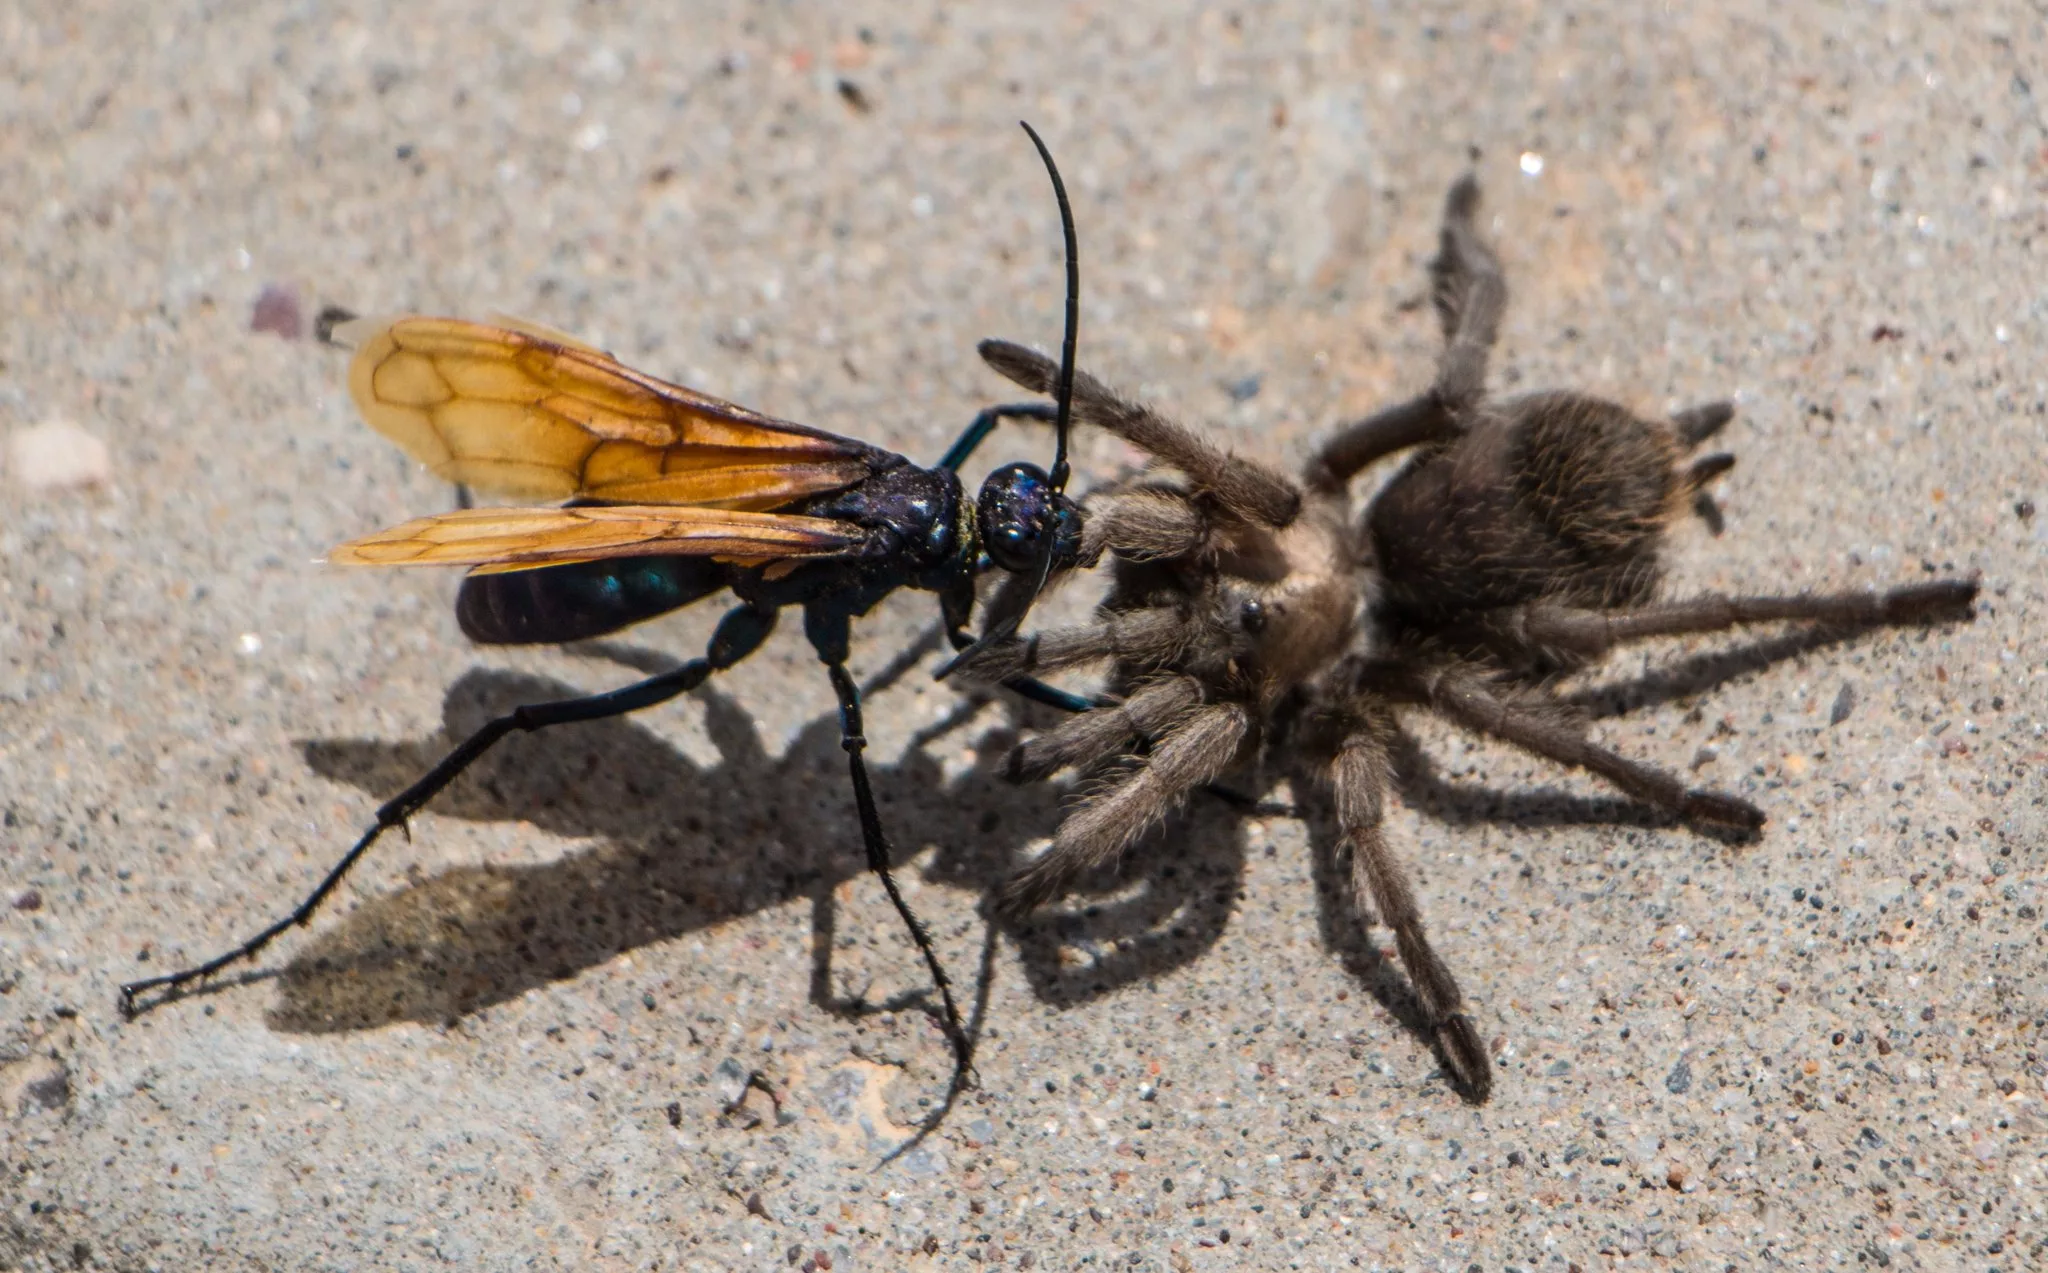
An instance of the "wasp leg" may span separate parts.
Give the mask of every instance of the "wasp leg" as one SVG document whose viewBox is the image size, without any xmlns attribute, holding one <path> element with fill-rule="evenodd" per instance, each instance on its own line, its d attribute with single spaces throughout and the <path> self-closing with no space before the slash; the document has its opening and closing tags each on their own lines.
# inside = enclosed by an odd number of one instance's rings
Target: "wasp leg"
<svg viewBox="0 0 2048 1273">
<path fill-rule="evenodd" d="M 937 464 L 938 468 L 956 472 L 993 430 L 1001 418 L 1032 419 L 1053 424 L 1057 419 L 1057 409 L 1050 403 L 996 405 L 980 412 Z"/>
<path fill-rule="evenodd" d="M 1018 675 L 1000 681 L 1002 686 L 1033 702 L 1069 713 L 1085 712 L 1095 705 L 1092 700 L 1057 688 L 1033 677 Z M 946 636 L 957 652 L 973 646 L 975 638 L 962 624 L 957 624 L 949 614 L 947 618 Z"/>
<path fill-rule="evenodd" d="M 805 613 L 806 633 L 825 666 L 837 696 L 843 747 L 848 757 L 850 776 L 869 869 L 876 874 L 925 961 L 942 1002 L 943 1025 L 957 1057 L 956 1081 L 963 1081 L 971 1067 L 972 1045 L 959 1015 L 948 976 L 942 966 L 928 932 L 907 902 L 892 874 L 890 846 L 878 813 L 863 755 L 866 745 L 859 689 L 844 665 L 849 652 L 850 618 L 844 610 L 830 604 L 807 606 Z"/>
<path fill-rule="evenodd" d="M 1057 688 L 1031 677 L 1017 676 L 1001 682 L 1003 686 L 1030 701 L 1069 713 L 1087 712 L 1093 705 L 1092 700 Z"/>
<path fill-rule="evenodd" d="M 947 638 L 957 652 L 972 648 L 975 639 L 967 629 L 975 599 L 974 580 L 967 576 L 940 593 L 941 619 Z M 1056 688 L 1032 677 L 1017 675 L 999 683 L 1030 701 L 1071 713 L 1084 712 L 1094 705 L 1090 700 Z"/>
<path fill-rule="evenodd" d="M 776 610 L 742 606 L 730 611 L 719 624 L 704 656 L 649 679 L 605 693 L 548 703 L 525 705 L 484 725 L 447 755 L 430 772 L 377 810 L 376 821 L 292 913 L 228 952 L 194 967 L 125 984 L 119 991 L 123 1015 L 135 1015 L 137 995 L 159 988 L 168 992 L 205 978 L 242 959 L 252 957 L 289 928 L 305 924 L 350 870 L 386 830 L 399 827 L 493 745 L 509 733 L 625 715 L 659 703 L 698 687 L 714 672 L 728 668 L 758 648 L 775 626 Z M 158 1003 L 174 997 L 167 993 Z"/>
<path fill-rule="evenodd" d="M 1001 685 L 1030 701 L 1071 714 L 1086 713 L 1102 705 L 1101 701 L 1087 698 L 1058 688 L 1029 676 L 1018 675 L 1001 681 Z M 1204 784 L 1202 790 L 1241 811 L 1258 816 L 1292 816 L 1292 807 L 1263 801 L 1217 783 Z M 947 634 L 957 649 L 965 649 L 974 640 L 966 631 L 954 629 Z"/>
</svg>

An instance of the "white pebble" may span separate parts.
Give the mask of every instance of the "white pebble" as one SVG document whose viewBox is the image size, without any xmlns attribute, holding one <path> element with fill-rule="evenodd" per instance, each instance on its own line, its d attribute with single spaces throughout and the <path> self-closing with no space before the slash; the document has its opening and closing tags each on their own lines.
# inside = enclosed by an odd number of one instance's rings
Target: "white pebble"
<svg viewBox="0 0 2048 1273">
<path fill-rule="evenodd" d="M 15 431 L 8 439 L 7 466 L 17 481 L 32 489 L 53 489 L 105 483 L 111 475 L 110 455 L 106 444 L 77 424 L 62 420 L 54 420 Z"/>
</svg>

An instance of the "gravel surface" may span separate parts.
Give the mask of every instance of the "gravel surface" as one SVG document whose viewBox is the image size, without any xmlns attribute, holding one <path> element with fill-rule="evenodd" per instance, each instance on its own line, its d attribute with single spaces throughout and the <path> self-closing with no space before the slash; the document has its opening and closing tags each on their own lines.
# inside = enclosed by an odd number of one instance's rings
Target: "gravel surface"
<svg viewBox="0 0 2048 1273">
<path fill-rule="evenodd" d="M 0 804 L 0 1268 L 1407 1268 L 2040 1267 L 2048 1231 L 2042 1136 L 2048 741 L 2047 35 L 2038 5 L 1639 6 L 1123 5 L 312 3 L 0 4 Z M 930 683 L 934 652 L 885 676 L 936 617 L 928 595 L 893 597 L 856 631 L 883 810 L 947 962 L 984 997 L 979 1082 L 927 1138 L 890 1160 L 946 1092 L 946 1043 L 913 998 L 925 975 L 861 859 L 827 686 L 794 624 L 710 689 L 637 717 L 512 741 L 365 861 L 331 906 L 234 980 L 124 1023 L 115 986 L 213 954 L 289 909 L 387 798 L 482 717 L 514 702 L 613 685 L 703 646 L 717 610 L 693 609 L 595 649 L 482 651 L 457 632 L 449 574 L 327 570 L 315 560 L 337 541 L 450 505 L 450 493 L 354 419 L 339 355 L 307 338 L 317 307 L 531 316 L 704 390 L 931 459 L 1002 385 L 971 353 L 983 335 L 1057 343 L 1060 267 L 1052 206 L 1018 117 L 1042 128 L 1072 185 L 1084 252 L 1083 362 L 1245 450 L 1292 463 L 1331 425 L 1426 384 L 1436 343 L 1423 281 L 1442 193 L 1474 153 L 1513 290 L 1496 384 L 1588 387 L 1654 410 L 1734 394 L 1723 536 L 1678 534 L 1671 590 L 1863 587 L 1982 571 L 1974 623 L 1818 644 L 1773 632 L 1655 644 L 1586 679 L 1602 740 L 1760 802 L 1773 822 L 1742 848 L 1664 824 L 1590 780 L 1424 720 L 1391 828 L 1499 1069 L 1490 1105 L 1462 1103 L 1400 1014 L 1399 981 L 1329 897 L 1301 826 L 1199 807 L 1102 895 L 991 946 L 977 907 L 1057 819 L 1056 794 L 998 778 L 1006 742 L 1044 716 Z M 1093 437 L 1075 455 L 1082 478 L 1114 475 L 1128 455 Z M 983 455 L 1045 460 L 1044 434 L 1015 427 Z"/>
</svg>

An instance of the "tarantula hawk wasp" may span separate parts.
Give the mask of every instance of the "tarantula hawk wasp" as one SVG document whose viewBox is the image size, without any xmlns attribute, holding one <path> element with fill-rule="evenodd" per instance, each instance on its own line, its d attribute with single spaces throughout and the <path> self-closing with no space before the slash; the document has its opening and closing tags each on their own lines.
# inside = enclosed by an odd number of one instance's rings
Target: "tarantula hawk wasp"
<svg viewBox="0 0 2048 1273">
<path fill-rule="evenodd" d="M 1093 625 L 1004 641 L 975 659 L 973 674 L 998 678 L 1107 661 L 1114 696 L 1025 742 L 1010 756 L 1012 776 L 1030 780 L 1075 767 L 1091 780 L 1045 851 L 1006 882 L 997 908 L 1019 918 L 1055 898 L 1079 873 L 1114 861 L 1188 796 L 1256 747 L 1283 748 L 1295 772 L 1329 795 L 1357 909 L 1388 926 L 1435 1047 L 1469 1099 L 1486 1099 L 1492 1070 L 1455 978 L 1428 941 L 1413 886 L 1381 827 L 1403 709 L 1422 709 L 1560 764 L 1583 769 L 1701 829 L 1753 834 L 1766 814 L 1738 795 L 1687 787 L 1678 777 L 1595 743 L 1551 685 L 1628 642 L 1784 620 L 1847 628 L 1969 619 L 1976 579 L 1937 579 L 1878 592 L 1657 598 L 1664 533 L 1734 461 L 1728 454 L 1687 457 L 1734 416 L 1731 403 L 1706 403 L 1658 421 L 1586 394 L 1556 390 L 1496 399 L 1486 391 L 1486 366 L 1508 299 L 1498 259 L 1473 228 L 1480 190 L 1469 175 L 1450 190 L 1430 275 L 1444 342 L 1433 385 L 1420 396 L 1340 429 L 1314 453 L 1298 481 L 1224 450 L 1078 372 L 1072 380 L 1074 418 L 1116 433 L 1180 473 L 1178 482 L 1154 475 L 1089 499 L 1084 553 L 1109 552 L 1113 583 Z M 1055 377 L 1045 358 L 1019 346 L 985 341 L 983 357 L 1019 386 L 1046 393 Z M 1370 466 L 1406 451 L 1409 460 L 1354 514 L 1348 485 Z"/>
<path fill-rule="evenodd" d="M 455 608 L 463 632 L 482 644 L 557 643 L 600 636 L 727 590 L 740 602 L 722 618 L 703 656 L 631 685 L 586 697 L 523 706 L 482 726 L 415 783 L 380 807 L 373 824 L 292 913 L 213 960 L 121 987 L 124 1013 L 144 991 L 174 991 L 259 952 L 288 928 L 304 924 L 383 833 L 407 820 L 506 734 L 626 715 L 690 691 L 760 648 L 784 607 L 801 607 L 806 633 L 834 689 L 866 856 L 925 961 L 942 1003 L 944 1026 L 964 1076 L 972 1049 L 931 939 L 898 888 L 867 772 L 860 693 L 847 670 L 851 621 L 902 587 L 937 592 L 945 631 L 957 650 L 978 648 L 967 631 L 979 576 L 992 565 L 1028 584 L 1006 595 L 987 635 L 999 640 L 1014 628 L 1052 572 L 1072 566 L 1080 553 L 1081 513 L 1065 493 L 1071 397 L 982 411 L 934 468 L 847 437 L 762 415 L 627 368 L 602 351 L 538 329 L 419 317 L 374 322 L 342 315 L 334 339 L 355 346 L 348 387 L 364 419 L 445 480 L 526 500 L 569 499 L 556 507 L 471 507 L 415 520 L 338 546 L 328 560 L 343 564 L 469 566 Z M 1051 472 L 1024 461 L 997 467 L 969 500 L 956 472 L 1004 417 L 1050 421 L 1056 428 Z M 1067 286 L 1061 384 L 1070 379 L 1078 327 L 1078 260 L 1073 216 L 1063 181 L 1042 138 L 1024 125 L 1052 180 L 1065 239 Z M 1005 682 L 1029 698 L 1074 712 L 1089 704 L 1023 676 Z"/>
</svg>

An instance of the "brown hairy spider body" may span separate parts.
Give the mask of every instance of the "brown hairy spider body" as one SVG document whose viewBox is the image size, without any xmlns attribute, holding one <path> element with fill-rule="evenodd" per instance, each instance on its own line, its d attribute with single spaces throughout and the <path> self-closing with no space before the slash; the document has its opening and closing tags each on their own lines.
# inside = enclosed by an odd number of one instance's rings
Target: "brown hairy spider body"
<svg viewBox="0 0 2048 1273">
<path fill-rule="evenodd" d="M 1355 633 L 1365 579 L 1351 551 L 1351 535 L 1330 501 L 1308 503 L 1294 522 L 1283 528 L 1243 527 L 1216 546 L 1213 568 L 1218 577 L 1236 580 L 1238 622 L 1246 635 L 1243 674 L 1255 687 L 1256 700 L 1269 709 L 1286 693 L 1316 673 L 1351 643 Z"/>
<path fill-rule="evenodd" d="M 1093 501 L 1082 560 L 1110 555 L 1112 585 L 1094 624 L 1010 641 L 985 652 L 977 674 L 1002 676 L 1109 660 L 1111 698 L 1019 746 L 1010 763 L 1020 779 L 1076 768 L 1092 779 L 1046 851 L 1004 886 L 1002 908 L 1019 916 L 1053 899 L 1078 873 L 1113 861 L 1193 790 L 1213 781 L 1253 746 L 1283 746 L 1294 770 L 1328 789 L 1359 906 L 1389 928 L 1437 1050 L 1470 1099 L 1485 1100 L 1492 1074 L 1455 979 L 1428 942 L 1411 885 L 1380 829 L 1399 708 L 1420 708 L 1598 777 L 1701 828 L 1749 834 L 1766 820 L 1757 807 L 1731 794 L 1688 788 L 1674 776 L 1595 744 L 1549 684 L 1631 640 L 1784 620 L 1843 626 L 1913 623 L 1969 616 L 1975 580 L 1944 580 L 1881 592 L 1656 600 L 1665 531 L 1691 507 L 1712 513 L 1702 488 L 1734 464 L 1728 455 L 1687 458 L 1734 415 L 1729 403 L 1711 403 L 1656 421 L 1587 395 L 1553 391 L 1497 400 L 1485 396 L 1485 367 L 1507 299 L 1498 261 L 1472 228 L 1479 188 L 1469 176 L 1451 189 L 1431 276 L 1446 345 L 1433 386 L 1421 396 L 1341 429 L 1314 455 L 1299 483 L 1218 447 L 1078 373 L 1074 417 L 1115 432 L 1180 474 L 1179 482 L 1152 476 Z M 994 367 L 1024 387 L 1046 392 L 1056 372 L 1049 360 L 1014 345 L 987 341 L 981 351 Z M 1409 462 L 1356 517 L 1347 485 L 1364 468 L 1403 450 Z"/>
</svg>

